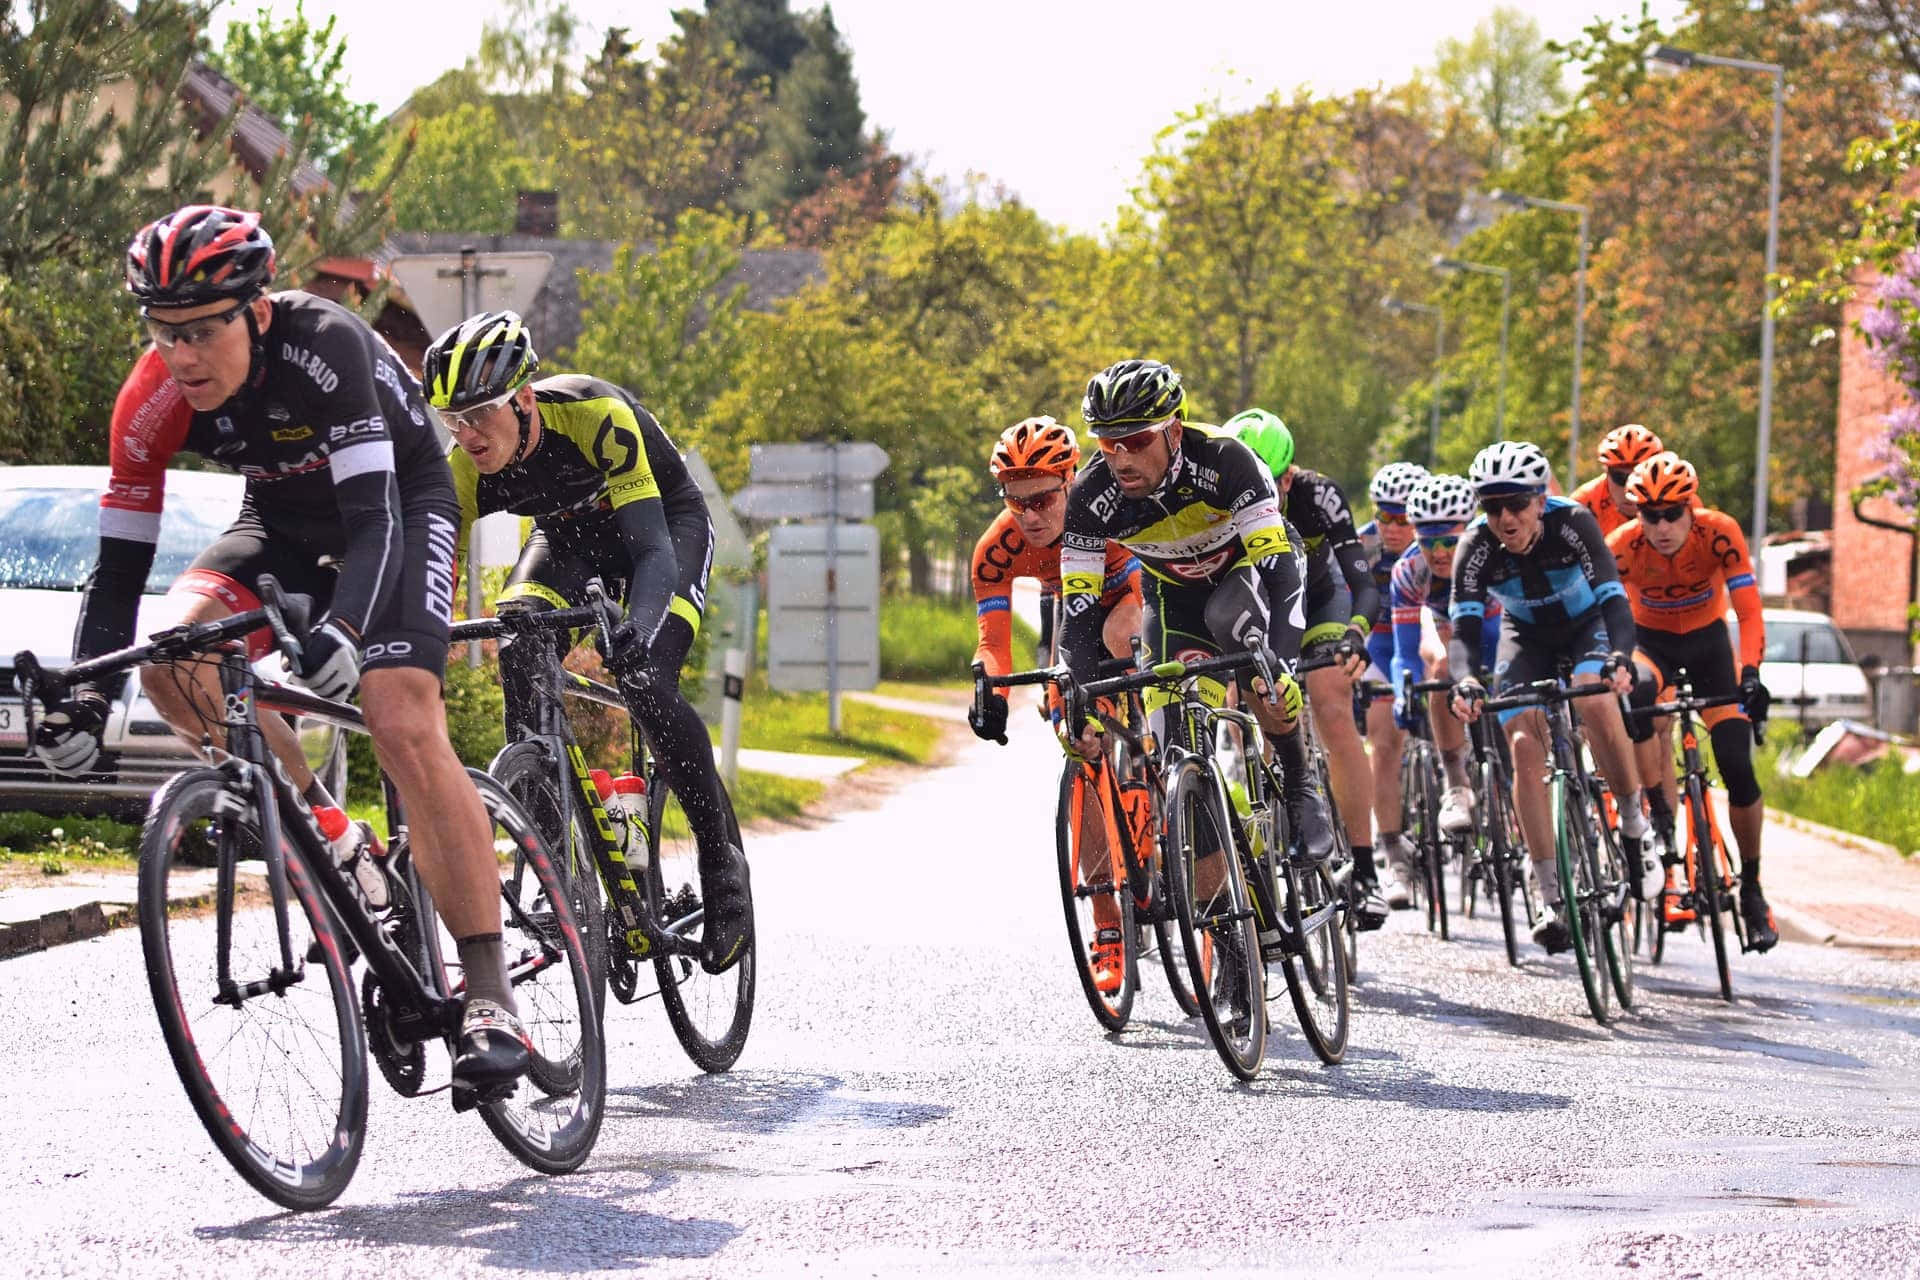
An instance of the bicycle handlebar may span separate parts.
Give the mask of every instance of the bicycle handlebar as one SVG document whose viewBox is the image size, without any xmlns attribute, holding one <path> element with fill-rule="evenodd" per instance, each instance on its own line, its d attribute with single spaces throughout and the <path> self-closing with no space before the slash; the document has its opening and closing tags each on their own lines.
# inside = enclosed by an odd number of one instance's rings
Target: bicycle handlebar
<svg viewBox="0 0 1920 1280">
<path fill-rule="evenodd" d="M 1498 711 L 1523 707 L 1541 706 L 1615 692 L 1610 684 L 1600 683 L 1569 688 L 1561 685 L 1558 680 L 1546 679 L 1523 685 L 1520 692 L 1486 700 L 1483 704 L 1484 711 Z"/>
</svg>

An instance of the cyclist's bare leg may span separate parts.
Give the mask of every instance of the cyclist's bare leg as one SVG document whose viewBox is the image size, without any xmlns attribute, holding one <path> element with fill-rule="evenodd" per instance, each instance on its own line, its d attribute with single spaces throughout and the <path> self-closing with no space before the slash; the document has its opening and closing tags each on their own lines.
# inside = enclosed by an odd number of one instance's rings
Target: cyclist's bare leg
<svg viewBox="0 0 1920 1280">
<path fill-rule="evenodd" d="M 1640 804 L 1640 774 L 1636 764 L 1634 746 L 1628 736 L 1617 698 L 1608 696 L 1583 698 L 1580 702 L 1580 715 L 1601 776 L 1607 783 L 1622 811 L 1623 827 L 1637 824 L 1627 822 L 1626 810 L 1629 798 L 1634 805 Z M 1598 672 L 1575 675 L 1572 682 L 1578 688 L 1604 683 Z"/>
<path fill-rule="evenodd" d="M 1082 886 L 1109 880 L 1109 846 L 1104 818 L 1105 797 L 1089 778 L 1083 787 L 1077 842 L 1077 876 Z M 1120 920 L 1115 898 L 1104 894 L 1092 898 L 1092 912 L 1096 928 L 1119 928 Z"/>
<path fill-rule="evenodd" d="M 143 693 L 184 742 L 198 754 L 203 739 L 210 737 L 215 747 L 225 747 L 224 727 L 219 720 L 203 718 L 203 709 L 219 714 L 224 705 L 217 660 L 198 660 L 142 666 L 139 673 Z M 270 749 L 283 766 L 296 789 L 304 793 L 313 785 L 314 777 L 293 727 L 280 714 L 264 713 L 259 716 L 260 727 Z M 216 621 L 235 612 L 213 596 L 191 595 L 180 622 L 188 625 Z"/>
<path fill-rule="evenodd" d="M 1365 745 L 1361 740 L 1352 715 L 1352 680 L 1339 667 L 1324 667 L 1306 674 L 1305 684 L 1320 739 L 1326 752 L 1334 800 L 1345 820 L 1350 842 L 1357 847 L 1372 845 L 1372 809 L 1369 796 L 1370 772 Z"/>
<path fill-rule="evenodd" d="M 1549 732 L 1544 713 L 1537 708 L 1527 708 L 1505 725 L 1513 763 L 1513 795 L 1515 812 L 1534 867 L 1536 881 L 1548 902 L 1557 904 L 1559 897 L 1558 877 L 1554 862 L 1555 846 L 1551 810 L 1546 784 L 1549 751 Z"/>
<path fill-rule="evenodd" d="M 1382 831 L 1399 830 L 1403 800 L 1400 782 L 1400 766 L 1407 735 L 1395 724 L 1391 700 L 1372 700 L 1367 708 L 1367 746 L 1371 758 L 1374 812 L 1377 826 Z"/>
<path fill-rule="evenodd" d="M 1638 775 L 1649 787 L 1656 781 L 1665 800 L 1667 812 L 1671 814 L 1677 811 L 1678 786 L 1674 768 L 1672 745 L 1672 717 L 1661 717 L 1654 720 L 1652 736 L 1645 742 L 1633 744 Z"/>
<path fill-rule="evenodd" d="M 439 913 L 456 939 L 500 933 L 500 868 L 492 845 L 490 823 L 473 784 L 450 744 L 439 679 L 424 668 L 387 667 L 366 672 L 362 679 L 362 705 L 379 762 L 393 782 L 407 816 L 414 861 Z"/>
</svg>

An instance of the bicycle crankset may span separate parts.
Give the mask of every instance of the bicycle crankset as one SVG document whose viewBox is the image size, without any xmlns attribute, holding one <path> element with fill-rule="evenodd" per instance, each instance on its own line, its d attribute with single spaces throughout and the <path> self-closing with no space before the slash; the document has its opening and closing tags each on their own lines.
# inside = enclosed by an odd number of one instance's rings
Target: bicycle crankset
<svg viewBox="0 0 1920 1280">
<path fill-rule="evenodd" d="M 384 990 L 374 973 L 370 970 L 363 974 L 362 1000 L 368 1043 L 384 1077 L 395 1091 L 404 1096 L 416 1096 L 421 1093 L 425 1074 L 425 1053 L 421 1042 L 401 1040 L 395 1033 L 391 1013 Z"/>
</svg>

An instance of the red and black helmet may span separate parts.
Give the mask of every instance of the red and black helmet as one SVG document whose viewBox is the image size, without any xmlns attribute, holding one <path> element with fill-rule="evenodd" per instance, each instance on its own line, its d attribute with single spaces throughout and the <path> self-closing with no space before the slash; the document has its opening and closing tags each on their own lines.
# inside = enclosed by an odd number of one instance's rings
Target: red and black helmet
<svg viewBox="0 0 1920 1280">
<path fill-rule="evenodd" d="M 138 231 L 128 248 L 126 263 L 127 289 L 146 307 L 190 307 L 227 299 L 249 299 L 272 283 L 275 264 L 274 245 L 256 212 L 211 205 L 188 205 Z"/>
</svg>

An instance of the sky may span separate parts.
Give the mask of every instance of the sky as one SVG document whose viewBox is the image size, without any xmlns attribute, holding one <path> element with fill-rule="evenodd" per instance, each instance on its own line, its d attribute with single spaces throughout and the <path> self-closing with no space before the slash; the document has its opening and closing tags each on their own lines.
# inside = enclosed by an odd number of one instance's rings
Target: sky
<svg viewBox="0 0 1920 1280">
<path fill-rule="evenodd" d="M 1431 64 L 1442 39 L 1468 35 L 1496 0 L 924 0 L 835 0 L 834 19 L 851 48 L 868 124 L 888 130 L 892 146 L 936 174 L 956 179 L 975 172 L 1009 189 L 1045 218 L 1079 231 L 1098 232 L 1125 200 L 1158 133 L 1183 110 L 1210 98 L 1234 108 L 1304 85 L 1326 95 L 1400 82 Z M 306 0 L 310 16 L 338 15 L 353 94 L 390 112 L 414 90 L 474 54 L 485 5 L 434 0 Z M 669 10 L 699 1 L 571 0 L 586 29 L 582 47 L 594 49 L 607 26 L 625 26 L 632 37 L 653 41 L 673 31 Z M 1595 18 L 1637 14 L 1641 0 L 1505 0 L 1532 15 L 1548 38 L 1571 38 Z M 262 0 L 230 0 L 219 17 L 246 20 Z M 1671 22 L 1684 0 L 1646 0 L 1655 17 Z M 266 0 L 276 15 L 291 15 L 294 0 Z"/>
</svg>

